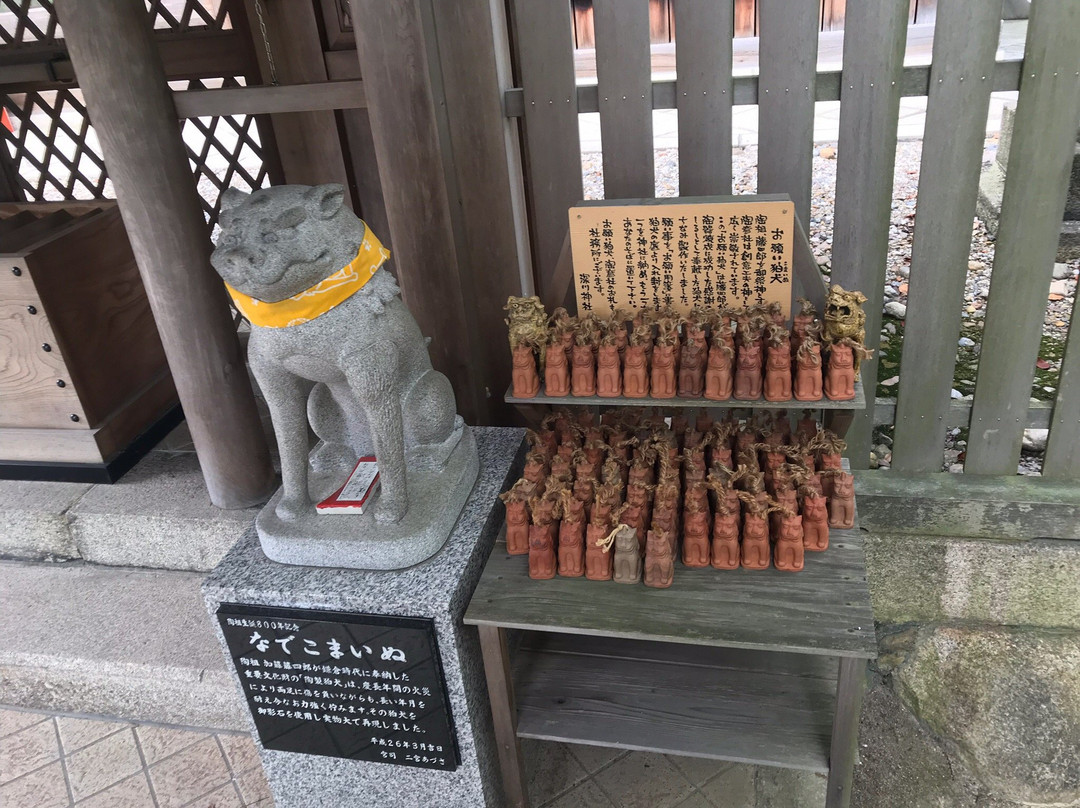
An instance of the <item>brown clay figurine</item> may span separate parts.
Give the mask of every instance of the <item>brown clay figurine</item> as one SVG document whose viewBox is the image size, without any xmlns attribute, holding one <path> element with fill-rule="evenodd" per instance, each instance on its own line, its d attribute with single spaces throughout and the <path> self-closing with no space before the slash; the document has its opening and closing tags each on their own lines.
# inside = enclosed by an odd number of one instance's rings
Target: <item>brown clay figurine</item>
<svg viewBox="0 0 1080 808">
<path fill-rule="evenodd" d="M 829 524 L 831 528 L 850 529 L 854 524 L 854 490 L 853 486 L 854 478 L 850 473 L 840 472 L 835 475 L 832 485 L 832 493 L 829 503 L 829 509 L 830 513 Z"/>
<path fill-rule="evenodd" d="M 529 552 L 529 534 L 530 520 L 525 489 L 521 486 L 522 481 L 518 481 L 510 490 L 500 495 L 500 499 L 506 504 L 506 542 L 508 555 L 522 555 Z"/>
<path fill-rule="evenodd" d="M 753 494 L 740 491 L 738 495 L 744 506 L 742 529 L 742 546 L 741 567 L 748 569 L 759 570 L 769 568 L 770 562 L 769 524 L 768 520 L 769 506 L 764 504 Z"/>
<path fill-rule="evenodd" d="M 553 578 L 556 574 L 555 537 L 558 527 L 559 493 L 550 487 L 543 497 L 533 499 L 530 506 L 533 521 L 529 534 L 529 574 L 531 578 L 541 580 Z M 557 485 L 557 481 L 550 481 Z"/>
<path fill-rule="evenodd" d="M 678 379 L 679 379 L 677 394 L 681 397 L 700 398 L 704 391 L 704 377 L 706 357 L 706 350 L 698 345 L 696 341 L 688 340 L 682 348 Z"/>
<path fill-rule="evenodd" d="M 532 343 L 522 341 L 513 350 L 513 362 L 512 375 L 513 393 L 516 398 L 532 398 L 538 394 L 540 387 L 540 379 L 537 370 L 533 347 Z"/>
<path fill-rule="evenodd" d="M 565 577 L 581 577 L 584 573 L 584 548 L 586 524 L 585 503 L 570 494 L 564 489 L 562 499 L 562 519 L 560 524 L 558 544 L 558 575 Z"/>
<path fill-rule="evenodd" d="M 626 525 L 620 524 L 614 531 L 613 579 L 616 583 L 635 584 L 640 582 L 642 574 L 642 557 L 639 546 L 636 530 Z"/>
<path fill-rule="evenodd" d="M 737 363 L 734 382 L 734 399 L 739 400 L 755 400 L 761 398 L 762 388 L 762 375 L 760 333 L 748 325 L 740 330 L 740 343 L 737 350 Z"/>
<path fill-rule="evenodd" d="M 824 380 L 823 389 L 826 397 L 835 401 L 852 400 L 855 396 L 854 384 L 857 374 L 856 367 L 857 357 L 865 354 L 861 346 L 849 339 L 845 338 L 830 344 L 828 365 Z"/>
<path fill-rule="evenodd" d="M 790 400 L 792 396 L 791 361 L 791 354 L 788 329 L 780 326 L 770 325 L 769 331 L 764 387 L 764 396 L 767 401 L 773 402 Z"/>
<path fill-rule="evenodd" d="M 682 561 L 685 566 L 693 568 L 707 567 L 710 562 L 710 523 L 711 519 L 706 497 L 688 496 L 683 515 L 683 534 Z M 698 483 L 702 494 L 705 493 L 704 484 Z"/>
<path fill-rule="evenodd" d="M 646 586 L 657 588 L 669 588 L 673 582 L 674 572 L 674 564 L 670 540 L 661 532 L 650 530 L 647 537 L 644 570 L 644 582 Z"/>
<path fill-rule="evenodd" d="M 793 316 L 791 335 L 791 347 L 793 354 L 807 337 L 807 330 L 817 319 L 817 312 L 812 302 L 805 298 L 800 297 L 796 299 L 800 305 L 800 311 Z"/>
<path fill-rule="evenodd" d="M 518 297 L 510 296 L 503 310 L 508 312 L 508 318 L 503 321 L 508 327 L 508 338 L 512 352 L 523 342 L 532 345 L 537 345 L 542 341 L 546 333 L 548 320 L 546 312 L 539 298 L 535 296 L 529 297 Z"/>
<path fill-rule="evenodd" d="M 651 342 L 646 336 L 644 331 L 635 329 L 631 337 L 630 342 L 625 352 L 623 375 L 623 395 L 629 398 L 643 398 L 649 395 L 649 381 L 647 347 Z"/>
<path fill-rule="evenodd" d="M 828 516 L 825 497 L 808 485 L 799 489 L 802 496 L 803 542 L 805 550 L 819 552 L 827 549 L 829 542 L 829 533 Z"/>
<path fill-rule="evenodd" d="M 805 339 L 799 346 L 796 352 L 796 360 L 797 364 L 794 388 L 794 399 L 801 401 L 817 401 L 821 399 L 823 390 L 821 349 L 820 342 L 810 339 Z"/>
<path fill-rule="evenodd" d="M 587 330 L 579 329 L 572 352 L 573 357 L 571 379 L 571 391 L 574 396 L 593 396 L 596 392 L 596 376 L 595 357 L 591 341 L 591 336 Z"/>
<path fill-rule="evenodd" d="M 795 572 L 803 569 L 804 563 L 804 551 L 802 517 L 792 511 L 780 509 L 779 531 L 774 550 L 774 565 L 778 570 Z"/>
<path fill-rule="evenodd" d="M 612 553 L 606 552 L 604 547 L 611 528 L 609 524 L 594 524 L 590 523 L 586 530 L 585 567 L 585 576 L 588 580 L 597 581 L 606 581 L 612 579 L 613 559 Z"/>
<path fill-rule="evenodd" d="M 652 397 L 664 399 L 676 397 L 675 343 L 678 339 L 669 335 L 661 335 L 653 351 L 652 364 L 650 383 Z"/>
<path fill-rule="evenodd" d="M 570 392 L 570 375 L 567 354 L 563 347 L 562 337 L 554 332 L 548 341 L 545 353 L 545 394 L 551 396 L 567 396 Z"/>
<path fill-rule="evenodd" d="M 735 352 L 727 343 L 714 332 L 712 343 L 710 347 L 705 374 L 704 397 L 710 400 L 725 400 L 731 398 L 733 390 L 733 367 Z"/>
<path fill-rule="evenodd" d="M 711 564 L 715 569 L 735 569 L 739 567 L 741 562 L 740 553 L 740 544 L 739 513 L 738 509 L 730 510 L 725 500 L 721 500 L 718 506 L 714 517 L 712 529 Z"/>
<path fill-rule="evenodd" d="M 609 332 L 602 338 L 597 356 L 597 377 L 596 394 L 601 397 L 617 397 L 622 395 L 623 380 L 620 365 L 620 355 L 615 333 Z M 625 330 L 621 330 L 621 334 L 625 335 Z"/>
</svg>

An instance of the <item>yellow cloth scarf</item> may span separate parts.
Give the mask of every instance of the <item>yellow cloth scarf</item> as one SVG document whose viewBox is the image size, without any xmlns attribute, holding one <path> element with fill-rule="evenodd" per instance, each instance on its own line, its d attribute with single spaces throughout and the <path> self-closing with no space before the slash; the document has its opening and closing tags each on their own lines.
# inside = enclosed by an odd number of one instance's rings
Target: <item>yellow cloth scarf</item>
<svg viewBox="0 0 1080 808">
<path fill-rule="evenodd" d="M 226 283 L 226 287 L 240 313 L 256 326 L 278 328 L 302 324 L 318 317 L 343 302 L 362 288 L 390 256 L 390 252 L 384 248 L 370 229 L 365 224 L 365 234 L 356 258 L 342 269 L 306 290 L 286 299 L 276 302 L 261 301 L 238 291 Z"/>
</svg>

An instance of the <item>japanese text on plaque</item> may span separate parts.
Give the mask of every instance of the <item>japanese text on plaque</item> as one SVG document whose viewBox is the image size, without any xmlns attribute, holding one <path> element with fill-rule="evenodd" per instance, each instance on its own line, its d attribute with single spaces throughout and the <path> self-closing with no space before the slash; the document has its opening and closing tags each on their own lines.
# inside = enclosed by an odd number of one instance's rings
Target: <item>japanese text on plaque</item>
<svg viewBox="0 0 1080 808">
<path fill-rule="evenodd" d="M 605 317 L 617 309 L 672 308 L 686 315 L 695 306 L 709 309 L 779 302 L 788 316 L 792 297 L 793 204 L 789 201 L 724 201 L 703 199 L 673 203 L 645 204 L 607 200 L 600 204 L 584 204 L 571 208 L 569 214 L 574 277 L 579 313 L 592 312 Z"/>
</svg>

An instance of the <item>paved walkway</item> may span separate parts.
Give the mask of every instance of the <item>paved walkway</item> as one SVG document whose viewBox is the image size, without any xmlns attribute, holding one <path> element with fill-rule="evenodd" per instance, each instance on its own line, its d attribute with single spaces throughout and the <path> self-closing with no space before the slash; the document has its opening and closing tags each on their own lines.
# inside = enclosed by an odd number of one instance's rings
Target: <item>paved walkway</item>
<svg viewBox="0 0 1080 808">
<path fill-rule="evenodd" d="M 82 718 L 0 707 L 0 806 L 7 808 L 272 808 L 273 803 L 252 741 L 247 735 L 132 722 Z M 821 775 L 690 758 L 527 740 L 524 749 L 528 769 L 530 797 L 535 808 L 800 808 L 824 803 L 825 778 Z"/>
<path fill-rule="evenodd" d="M 61 715 L 0 708 L 0 807 L 9 808 L 239 808 L 246 806 L 272 807 L 272 801 L 253 742 L 248 735 L 174 728 L 159 725 L 69 717 Z"/>
</svg>

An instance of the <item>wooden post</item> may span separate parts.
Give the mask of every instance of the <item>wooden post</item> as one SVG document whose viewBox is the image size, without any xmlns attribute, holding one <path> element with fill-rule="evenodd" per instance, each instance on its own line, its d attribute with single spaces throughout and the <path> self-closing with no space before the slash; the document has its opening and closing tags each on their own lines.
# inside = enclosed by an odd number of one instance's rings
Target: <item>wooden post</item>
<svg viewBox="0 0 1080 808">
<path fill-rule="evenodd" d="M 529 802 L 524 763 L 517 733 L 517 716 L 506 631 L 503 627 L 478 625 L 490 701 L 506 804 L 514 808 L 528 808 Z"/>
<path fill-rule="evenodd" d="M 212 503 L 223 508 L 243 508 L 267 499 L 275 485 L 275 477 L 240 348 L 231 321 L 222 282 L 209 265 L 210 240 L 164 71 L 143 4 L 124 0 L 59 0 L 56 7 L 74 67 L 92 119 L 192 435 Z"/>
<path fill-rule="evenodd" d="M 453 5 L 420 0 L 352 0 L 354 28 L 397 273 L 403 299 L 431 341 L 432 364 L 450 378 L 456 393 L 459 412 L 470 422 L 489 423 L 502 408 L 501 397 L 509 382 L 509 360 L 502 309 L 508 294 L 520 294 L 520 253 L 509 149 L 501 107 L 502 90 L 509 87 L 508 60 L 500 60 L 501 45 L 495 33 L 490 0 L 464 0 Z"/>
</svg>

